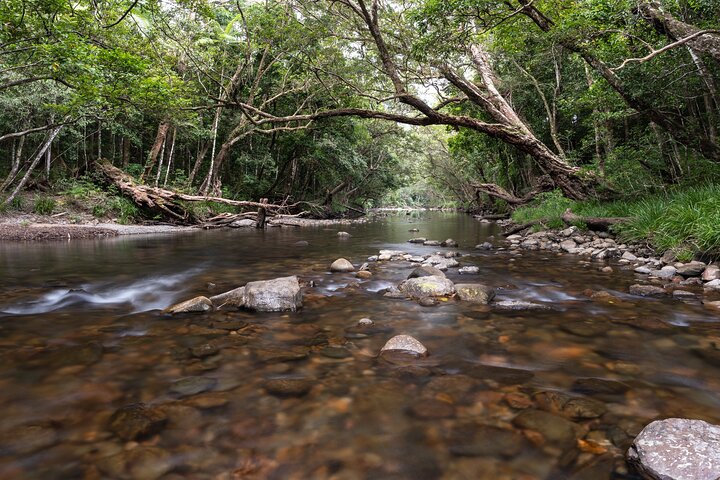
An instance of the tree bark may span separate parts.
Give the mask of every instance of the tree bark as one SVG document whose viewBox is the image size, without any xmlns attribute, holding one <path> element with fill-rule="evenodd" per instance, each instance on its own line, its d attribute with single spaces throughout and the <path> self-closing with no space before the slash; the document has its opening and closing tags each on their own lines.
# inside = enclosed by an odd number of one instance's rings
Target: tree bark
<svg viewBox="0 0 720 480">
<path fill-rule="evenodd" d="M 5 199 L 4 204 L 6 205 L 10 205 L 19 192 L 20 192 L 30 178 L 30 176 L 37 165 L 43 157 L 60 131 L 62 130 L 63 126 L 61 125 L 56 127 L 49 132 L 48 136 L 36 155 L 25 174 L 18 184 L 13 192 Z"/>
<path fill-rule="evenodd" d="M 168 121 L 162 121 L 159 125 L 154 142 L 149 152 L 145 167 L 140 179 L 142 183 L 150 174 L 155 165 L 159 153 L 165 141 L 170 125 Z"/>
<path fill-rule="evenodd" d="M 662 10 L 661 6 L 656 2 L 652 0 L 641 0 L 638 5 L 638 9 L 645 19 L 652 23 L 657 30 L 672 40 L 677 41 L 695 34 L 702 31 L 702 29 L 681 21 L 669 13 Z M 720 62 L 720 34 L 716 33 L 707 33 L 696 37 L 688 41 L 687 45 L 695 51 L 712 56 L 716 61 Z"/>
<path fill-rule="evenodd" d="M 681 122 L 655 108 L 643 98 L 636 96 L 625 84 L 615 72 L 580 43 L 565 36 L 561 43 L 565 48 L 580 55 L 591 67 L 597 71 L 631 108 L 646 116 L 666 131 L 678 142 L 698 151 L 712 161 L 720 162 L 720 147 L 703 136 L 699 135 L 695 132 L 688 131 Z M 550 32 L 554 26 L 553 22 L 532 4 L 532 0 L 517 0 L 523 8 L 522 12 L 532 20 L 543 32 Z"/>
<path fill-rule="evenodd" d="M 518 206 L 526 204 L 535 198 L 539 193 L 551 190 L 553 186 L 552 181 L 546 177 L 542 177 L 536 187 L 521 197 L 518 197 L 496 184 L 488 183 L 473 184 L 476 190 L 482 193 L 489 195 L 490 197 L 502 200 L 512 206 Z"/>
</svg>

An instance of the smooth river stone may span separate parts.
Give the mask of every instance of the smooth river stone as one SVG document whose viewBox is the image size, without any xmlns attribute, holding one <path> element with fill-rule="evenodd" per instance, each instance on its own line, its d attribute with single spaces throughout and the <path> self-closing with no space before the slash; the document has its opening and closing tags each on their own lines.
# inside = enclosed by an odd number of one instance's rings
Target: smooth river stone
<svg viewBox="0 0 720 480">
<path fill-rule="evenodd" d="M 171 392 L 181 396 L 190 396 L 210 390 L 217 384 L 217 380 L 213 378 L 198 376 L 191 376 L 175 381 L 171 388 Z"/>
<path fill-rule="evenodd" d="M 627 458 L 647 480 L 717 480 L 720 476 L 720 427 L 700 420 L 672 418 L 653 422 L 644 428 L 634 441 L 627 453 Z"/>
<path fill-rule="evenodd" d="M 112 432 L 122 439 L 127 441 L 139 439 L 153 435 L 161 430 L 165 425 L 167 421 L 167 416 L 160 410 L 151 408 L 142 403 L 138 403 L 123 406 L 115 412 L 110 419 L 109 427 Z"/>
<path fill-rule="evenodd" d="M 330 267 L 330 272 L 351 272 L 355 270 L 355 269 L 351 262 L 344 258 L 339 258 L 332 263 Z"/>
<path fill-rule="evenodd" d="M 426 356 L 428 353 L 427 348 L 419 341 L 413 337 L 408 335 L 398 335 L 388 340 L 381 350 L 381 353 L 388 351 L 400 351 L 412 353 L 419 356 Z"/>
</svg>

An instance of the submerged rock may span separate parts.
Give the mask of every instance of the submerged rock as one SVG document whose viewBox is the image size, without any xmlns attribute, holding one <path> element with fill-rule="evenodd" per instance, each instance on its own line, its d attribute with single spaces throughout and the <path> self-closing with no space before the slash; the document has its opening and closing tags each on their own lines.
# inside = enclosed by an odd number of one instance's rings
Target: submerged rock
<svg viewBox="0 0 720 480">
<path fill-rule="evenodd" d="M 330 272 L 351 272 L 355 270 L 355 268 L 350 261 L 344 258 L 339 258 L 332 263 L 330 267 Z"/>
<path fill-rule="evenodd" d="M 124 406 L 117 410 L 110 418 L 109 429 L 120 438 L 124 440 L 129 441 L 148 437 L 157 433 L 164 427 L 167 421 L 167 416 L 162 411 L 148 407 L 142 403 L 137 403 Z"/>
<path fill-rule="evenodd" d="M 413 238 L 409 240 L 408 239 L 408 243 L 416 243 L 421 244 L 427 241 L 427 238 L 421 237 L 417 237 L 419 238 Z"/>
<path fill-rule="evenodd" d="M 481 284 L 456 284 L 455 288 L 458 298 L 463 301 L 487 305 L 495 296 L 495 290 L 491 287 Z"/>
<path fill-rule="evenodd" d="M 546 440 L 552 444 L 561 447 L 569 448 L 575 444 L 577 438 L 580 438 L 582 430 L 580 426 L 562 417 L 543 411 L 532 409 L 527 409 L 522 412 L 513 419 L 513 424 L 519 428 L 533 430 L 541 433 Z"/>
<path fill-rule="evenodd" d="M 475 249 L 482 250 L 492 250 L 493 246 L 492 243 L 488 242 L 485 242 L 481 244 L 475 246 Z"/>
<path fill-rule="evenodd" d="M 252 310 L 268 312 L 279 311 L 295 311 L 302 306 L 302 293 L 297 276 L 291 276 L 263 281 L 249 282 L 245 287 L 245 307 Z"/>
<path fill-rule="evenodd" d="M 409 279 L 401 283 L 398 287 L 400 291 L 409 296 L 415 298 L 421 298 L 431 296 L 447 296 L 452 295 L 455 291 L 453 282 L 443 276 L 435 275 Z"/>
<path fill-rule="evenodd" d="M 408 335 L 397 335 L 386 342 L 386 343 L 381 349 L 381 353 L 388 351 L 400 351 L 409 353 L 420 356 L 426 356 L 428 353 L 427 348 L 419 341 L 413 337 Z"/>
<path fill-rule="evenodd" d="M 171 388 L 171 392 L 181 396 L 190 396 L 210 390 L 217 384 L 217 380 L 213 378 L 198 376 L 193 376 L 184 378 L 174 381 Z"/>
<path fill-rule="evenodd" d="M 245 287 L 240 287 L 214 296 L 209 299 L 213 305 L 220 309 L 224 307 L 235 307 L 239 308 L 244 306 L 245 300 Z"/>
<path fill-rule="evenodd" d="M 636 438 L 627 453 L 627 458 L 645 478 L 653 480 L 715 480 L 720 478 L 720 426 L 710 424 L 701 420 L 672 418 L 649 423 Z"/>
<path fill-rule="evenodd" d="M 352 236 L 350 233 L 342 231 L 338 232 L 337 231 L 337 236 L 343 238 L 348 238 Z"/>
<path fill-rule="evenodd" d="M 449 238 L 447 239 L 441 243 L 441 246 L 445 247 L 449 247 L 453 248 L 458 247 L 458 243 L 454 240 L 451 238 Z"/>
<path fill-rule="evenodd" d="M 313 381 L 306 378 L 280 378 L 276 379 L 271 379 L 265 382 L 264 387 L 267 392 L 273 395 L 280 396 L 303 396 L 309 392 L 313 385 Z"/>
</svg>

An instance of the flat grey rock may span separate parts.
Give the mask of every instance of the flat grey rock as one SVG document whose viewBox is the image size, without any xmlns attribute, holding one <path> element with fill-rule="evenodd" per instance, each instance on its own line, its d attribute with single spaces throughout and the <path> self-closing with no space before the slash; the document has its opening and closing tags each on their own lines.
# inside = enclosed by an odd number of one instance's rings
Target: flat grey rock
<svg viewBox="0 0 720 480">
<path fill-rule="evenodd" d="M 710 424 L 701 420 L 672 418 L 649 423 L 636 438 L 627 453 L 627 458 L 647 480 L 716 480 L 720 478 L 720 426 Z"/>
</svg>

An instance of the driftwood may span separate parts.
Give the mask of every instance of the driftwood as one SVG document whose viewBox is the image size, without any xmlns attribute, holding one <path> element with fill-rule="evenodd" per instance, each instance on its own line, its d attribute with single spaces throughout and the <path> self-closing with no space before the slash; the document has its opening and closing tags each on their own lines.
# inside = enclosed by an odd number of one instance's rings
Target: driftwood
<svg viewBox="0 0 720 480">
<path fill-rule="evenodd" d="M 596 231 L 608 231 L 611 226 L 629 221 L 631 218 L 623 217 L 583 217 L 574 213 L 568 208 L 561 217 L 564 223 L 568 225 L 583 223 L 591 230 Z"/>
<path fill-rule="evenodd" d="M 546 218 L 541 218 L 522 224 L 513 227 L 503 233 L 506 236 L 516 234 L 536 225 L 544 224 L 550 220 Z"/>
<path fill-rule="evenodd" d="M 279 205 L 249 201 L 240 201 L 211 196 L 197 196 L 184 194 L 161 188 L 139 184 L 130 176 L 118 168 L 106 161 L 98 161 L 95 165 L 96 170 L 141 208 L 153 213 L 162 215 L 167 218 L 179 223 L 194 223 L 198 221 L 185 206 L 183 202 L 215 202 L 242 208 L 264 208 L 267 212 L 277 213 L 287 211 L 296 205 Z"/>
</svg>

